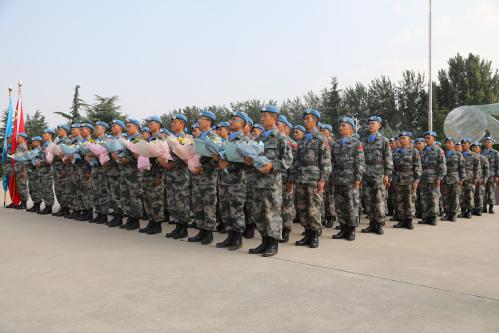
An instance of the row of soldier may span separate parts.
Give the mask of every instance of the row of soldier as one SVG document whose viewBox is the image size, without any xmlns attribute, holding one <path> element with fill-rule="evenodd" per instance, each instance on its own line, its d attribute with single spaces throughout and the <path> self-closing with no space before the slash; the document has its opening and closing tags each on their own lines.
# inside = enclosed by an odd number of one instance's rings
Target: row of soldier
<svg viewBox="0 0 499 333">
<path fill-rule="evenodd" d="M 214 231 L 227 233 L 226 239 L 215 246 L 232 250 L 241 249 L 243 237 L 252 238 L 256 227 L 261 236 L 261 244 L 248 252 L 270 257 L 277 253 L 279 243 L 288 242 L 293 222 L 298 222 L 304 227 L 303 238 L 295 242 L 297 246 L 318 247 L 323 226 L 331 228 L 337 219 L 339 232 L 332 238 L 354 240 L 362 211 L 367 215 L 370 225 L 361 232 L 383 235 L 386 215 L 392 215 L 396 228 L 413 229 L 412 217 L 422 217 L 421 224 L 436 225 L 438 215 L 444 214 L 442 220 L 455 221 L 460 208 L 462 217 L 466 218 L 486 212 L 493 213 L 495 187 L 499 180 L 499 154 L 492 148 L 493 138 L 487 136 L 483 141 L 484 149 L 466 139 L 459 141 L 446 137 L 444 151 L 436 140 L 436 132 L 426 132 L 423 138 L 411 140 L 412 132 L 401 132 L 397 138 L 387 139 L 379 132 L 383 120 L 377 116 L 370 117 L 367 124 L 369 135 L 363 142 L 357 137 L 355 120 L 349 116 L 339 118 L 338 137 L 334 138 L 332 125 L 320 123 L 321 114 L 316 110 L 308 109 L 303 112 L 303 125 L 292 126 L 276 106 L 267 106 L 261 109 L 261 124 L 256 124 L 243 112 L 234 112 L 229 122 L 222 122 L 215 126 L 216 115 L 207 110 L 202 111 L 192 129 L 192 136 L 204 140 L 221 139 L 234 142 L 263 141 L 264 153 L 269 162 L 257 169 L 249 156 L 241 163 L 228 162 L 219 154 L 200 158 L 201 166 L 189 171 L 185 162 L 173 153 L 170 160 L 150 157 L 150 170 L 137 169 L 138 154 L 124 148 L 123 154 L 112 153 L 109 162 L 101 164 L 93 153 L 58 156 L 51 162 L 47 160 L 45 150 L 51 142 L 69 144 L 115 140 L 125 137 L 132 142 L 163 140 L 168 136 L 187 137 L 187 118 L 180 113 L 172 117 L 170 130 L 163 129 L 161 119 L 156 116 L 149 117 L 145 128 L 137 119 L 113 120 L 110 124 L 100 121 L 94 123 L 76 123 L 45 130 L 43 137 L 29 137 L 24 132 L 18 135 L 17 153 L 27 150 L 29 140 L 32 150 L 40 151 L 32 161 L 3 164 L 5 174 L 15 173 L 21 204 L 15 208 L 136 231 L 148 234 L 162 233 L 162 222 L 174 223 L 176 228 L 165 237 L 176 239 L 188 238 L 188 226 L 200 230 L 187 240 L 205 245 L 212 243 Z M 53 213 L 54 193 L 61 208 Z M 141 217 L 149 221 L 145 228 L 140 228 Z M 34 207 L 26 208 L 29 195 Z"/>
</svg>

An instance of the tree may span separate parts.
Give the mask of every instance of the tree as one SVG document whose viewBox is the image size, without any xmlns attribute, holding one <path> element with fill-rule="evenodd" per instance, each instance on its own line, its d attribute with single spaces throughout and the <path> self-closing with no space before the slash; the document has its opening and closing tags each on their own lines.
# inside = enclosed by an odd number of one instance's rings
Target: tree
<svg viewBox="0 0 499 333">
<path fill-rule="evenodd" d="M 48 126 L 44 115 L 38 110 L 37 109 L 32 117 L 29 113 L 27 115 L 25 123 L 25 128 L 27 133 L 30 137 L 37 136 L 42 136 L 44 131 Z"/>
<path fill-rule="evenodd" d="M 344 91 L 342 97 L 342 108 L 346 114 L 352 115 L 358 119 L 361 124 L 366 122 L 369 116 L 368 103 L 368 90 L 364 85 L 360 83 L 356 83 L 353 87 L 347 87 Z"/>
<path fill-rule="evenodd" d="M 322 122 L 326 123 L 335 124 L 338 120 L 340 116 L 345 113 L 341 110 L 341 98 L 340 94 L 341 92 L 338 87 L 339 83 L 336 77 L 333 77 L 330 83 L 329 87 L 324 88 L 321 93 L 321 101 L 319 109 L 321 113 Z"/>
<path fill-rule="evenodd" d="M 394 85 L 390 79 L 384 75 L 371 81 L 368 90 L 368 107 L 369 115 L 377 115 L 382 117 L 385 126 L 389 126 L 393 129 L 397 129 L 401 127 L 401 118 L 397 111 L 396 96 L 396 90 Z M 365 124 L 365 120 L 364 120 L 359 124 Z"/>
<path fill-rule="evenodd" d="M 69 123 L 79 122 L 83 120 L 81 113 L 82 110 L 88 107 L 88 105 L 80 98 L 79 93 L 80 86 L 76 84 L 75 88 L 72 105 L 69 113 L 60 112 L 58 111 L 54 112 L 54 113 L 59 115 L 68 120 Z"/>
<path fill-rule="evenodd" d="M 408 70 L 402 73 L 402 80 L 400 80 L 396 88 L 398 111 L 398 113 L 400 120 L 399 130 L 405 129 L 414 132 L 419 132 L 427 128 L 427 109 L 428 105 L 425 79 L 423 74 Z"/>
<path fill-rule="evenodd" d="M 96 104 L 91 105 L 87 105 L 85 109 L 86 109 L 86 116 L 87 120 L 93 123 L 100 120 L 109 123 L 114 119 L 121 119 L 125 121 L 126 115 L 122 115 L 120 111 L 122 106 L 117 106 L 118 96 L 106 97 L 95 95 Z"/>
</svg>

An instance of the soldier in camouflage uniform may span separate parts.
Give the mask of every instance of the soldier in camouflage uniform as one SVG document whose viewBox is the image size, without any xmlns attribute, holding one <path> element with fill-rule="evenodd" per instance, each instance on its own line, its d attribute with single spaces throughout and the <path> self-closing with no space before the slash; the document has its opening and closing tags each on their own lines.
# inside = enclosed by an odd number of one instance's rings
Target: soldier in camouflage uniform
<svg viewBox="0 0 499 333">
<path fill-rule="evenodd" d="M 68 191 L 66 194 L 71 206 L 71 213 L 64 216 L 65 218 L 78 220 L 80 217 L 84 208 L 83 205 L 81 188 L 80 183 L 80 167 L 83 163 L 80 154 L 78 153 L 71 156 L 66 156 L 65 166 L 69 179 Z M 81 123 L 73 123 L 71 126 L 71 145 L 79 145 L 82 139 L 80 133 L 81 127 Z"/>
<path fill-rule="evenodd" d="M 419 185 L 421 188 L 421 212 L 423 220 L 418 223 L 423 224 L 436 225 L 437 223 L 436 217 L 438 216 L 439 212 L 440 185 L 443 178 L 445 177 L 447 168 L 446 165 L 445 154 L 442 149 L 435 145 L 434 145 L 437 134 L 432 131 L 426 131 L 424 135 L 426 143 L 426 147 L 422 150 L 421 155 L 422 173 Z"/>
<path fill-rule="evenodd" d="M 422 217 L 421 208 L 421 188 L 419 185 L 415 193 L 415 216 L 416 218 L 420 218 Z M 418 151 L 421 157 L 422 152 L 425 147 L 426 143 L 424 138 L 417 138 L 415 141 L 415 147 Z"/>
<path fill-rule="evenodd" d="M 139 232 L 149 234 L 149 235 L 161 233 L 162 231 L 161 222 L 165 220 L 164 211 L 164 188 L 162 180 L 164 169 L 156 158 L 149 158 L 151 166 L 149 170 L 144 170 L 142 176 L 142 184 L 144 208 L 149 219 L 149 223 L 143 228 L 139 229 Z M 149 142 L 160 140 L 161 122 L 161 118 L 157 116 L 153 116 L 148 119 L 148 126 L 150 130 L 150 135 L 147 140 Z"/>
<path fill-rule="evenodd" d="M 79 159 L 77 160 L 78 172 L 78 185 L 79 191 L 78 195 L 80 196 L 82 213 L 76 220 L 83 221 L 90 221 L 93 217 L 93 207 L 91 173 L 92 169 L 90 165 L 86 160 L 86 156 L 81 151 L 79 154 Z M 94 129 L 93 125 L 86 123 L 82 123 L 80 131 L 81 133 L 81 139 L 80 144 L 85 145 L 92 142 L 92 138 L 91 134 Z"/>
<path fill-rule="evenodd" d="M 361 231 L 364 233 L 375 233 L 379 235 L 383 234 L 384 217 L 386 212 L 385 201 L 386 191 L 390 184 L 393 169 L 392 154 L 388 139 L 378 132 L 381 127 L 382 119 L 377 116 L 371 116 L 368 120 L 369 135 L 365 141 L 364 150 L 366 168 L 363 177 L 362 186 L 362 190 L 366 212 L 369 222 L 369 226 Z"/>
<path fill-rule="evenodd" d="M 393 151 L 393 163 L 394 169 L 391 186 L 393 191 L 396 213 L 400 221 L 392 227 L 397 228 L 406 228 L 412 231 L 413 227 L 412 218 L 415 213 L 415 198 L 414 194 L 418 186 L 419 179 L 422 172 L 420 155 L 417 149 L 410 147 L 410 142 L 411 132 L 402 132 L 398 135 L 401 146 Z"/>
<path fill-rule="evenodd" d="M 324 190 L 323 195 L 323 205 L 321 217 L 322 221 L 322 225 L 327 228 L 332 228 L 333 224 L 336 219 L 334 205 L 334 197 L 333 188 L 330 184 L 330 179 L 327 179 Z M 321 124 L 320 131 L 326 140 L 326 142 L 330 149 L 334 142 L 334 137 L 332 127 L 330 124 Z"/>
<path fill-rule="evenodd" d="M 445 214 L 441 220 L 455 222 L 458 208 L 459 206 L 459 196 L 460 188 L 466 176 L 466 174 L 464 158 L 461 153 L 455 150 L 455 139 L 451 137 L 445 138 L 445 144 L 447 149 L 446 154 L 447 173 L 441 184 L 441 195 L 443 202 L 443 207 Z"/>
<path fill-rule="evenodd" d="M 38 214 L 47 215 L 52 213 L 52 207 L 54 204 L 54 195 L 53 186 L 54 186 L 52 165 L 47 161 L 46 155 L 46 151 L 48 144 L 52 142 L 55 134 L 54 130 L 50 128 L 44 130 L 43 137 L 44 144 L 43 142 L 42 148 L 39 154 L 36 162 L 36 166 L 40 175 L 41 183 L 42 194 L 42 199 L 46 207 Z"/>
<path fill-rule="evenodd" d="M 487 157 L 481 154 L 481 149 L 479 143 L 474 143 L 471 147 L 472 151 L 477 154 L 480 159 L 479 177 L 475 189 L 475 207 L 472 214 L 477 216 L 481 216 L 484 202 L 485 193 L 485 189 L 487 182 L 489 178 L 489 162 Z"/>
<path fill-rule="evenodd" d="M 245 213 L 244 209 L 246 198 L 246 175 L 245 170 L 248 168 L 242 163 L 230 162 L 222 158 L 219 162 L 219 167 L 222 171 L 219 183 L 219 192 L 221 215 L 222 221 L 228 233 L 228 237 L 223 241 L 216 244 L 216 248 L 227 248 L 232 251 L 240 249 L 242 245 L 242 234 L 245 229 Z M 248 142 L 249 138 L 245 136 L 243 130 L 247 121 L 247 115 L 243 112 L 239 111 L 233 113 L 230 121 L 230 134 L 227 141 L 239 143 Z"/>
<path fill-rule="evenodd" d="M 261 111 L 261 119 L 264 129 L 262 136 L 262 141 L 264 144 L 264 152 L 260 154 L 270 161 L 264 164 L 258 171 L 255 182 L 254 203 L 253 213 L 257 228 L 262 237 L 262 243 L 255 248 L 248 250 L 252 254 L 261 254 L 265 257 L 274 256 L 278 251 L 278 241 L 282 239 L 282 218 L 281 214 L 282 206 L 282 173 L 291 167 L 292 161 L 292 153 L 287 143 L 285 138 L 277 129 L 277 121 L 280 110 L 275 106 L 264 106 Z M 248 165 L 253 165 L 254 160 L 250 157 L 246 157 L 244 162 Z"/>
<path fill-rule="evenodd" d="M 298 142 L 298 148 L 296 154 L 296 160 L 293 161 L 291 176 L 287 187 L 287 191 L 292 191 L 293 185 L 296 184 L 297 207 L 296 207 L 300 223 L 305 229 L 304 237 L 300 240 L 295 242 L 295 246 L 303 246 L 307 245 L 311 248 L 317 248 L 319 245 L 319 237 L 322 229 L 321 216 L 321 209 L 323 206 L 323 195 L 326 183 L 329 178 L 331 171 L 331 156 L 329 143 L 322 135 L 317 128 L 317 124 L 320 119 L 320 114 L 317 110 L 311 109 L 306 109 L 303 114 L 303 118 L 304 126 L 307 131 L 303 139 Z"/>
<path fill-rule="evenodd" d="M 70 214 L 70 207 L 71 203 L 68 196 L 66 195 L 67 191 L 67 187 L 70 187 L 69 179 L 64 163 L 61 156 L 54 156 L 52 164 L 54 176 L 54 188 L 56 197 L 60 207 L 59 211 L 52 214 L 53 216 L 57 216 L 61 217 Z M 58 125 L 57 128 L 57 137 L 54 142 L 58 145 L 62 143 L 70 146 L 71 141 L 68 136 L 69 131 L 69 127 L 65 125 Z"/>
<path fill-rule="evenodd" d="M 120 161 L 124 156 L 124 149 L 116 152 L 111 153 L 111 159 L 107 165 L 107 171 L 109 188 L 110 198 L 110 205 L 113 209 L 113 219 L 108 223 L 108 227 L 117 227 L 123 224 L 122 220 L 125 213 L 124 208 L 122 205 L 121 193 L 123 172 Z M 111 120 L 111 134 L 107 139 L 113 141 L 118 141 L 123 138 L 122 133 L 126 126 L 122 120 L 118 119 Z"/>
<path fill-rule="evenodd" d="M 28 207 L 26 206 L 28 199 L 28 187 L 27 183 L 28 179 L 27 170 L 27 162 L 21 161 L 14 161 L 14 170 L 16 182 L 16 189 L 19 194 L 21 199 L 21 204 L 14 208 L 19 209 L 25 209 Z M 17 146 L 14 154 L 26 153 L 28 151 L 27 144 L 29 138 L 26 133 L 19 133 L 17 140 Z"/>
<path fill-rule="evenodd" d="M 362 143 L 354 137 L 355 123 L 351 117 L 342 117 L 339 121 L 339 130 L 340 138 L 333 145 L 331 150 L 332 160 L 332 166 L 331 183 L 334 188 L 336 214 L 341 230 L 331 238 L 336 239 L 345 239 L 349 241 L 355 240 L 355 228 L 358 226 L 360 217 L 359 212 L 360 205 L 359 190 L 364 172 L 365 167 L 364 158 L 364 151 Z"/>
<path fill-rule="evenodd" d="M 12 155 L 12 134 L 9 134 L 8 138 L 6 155 L 7 154 L 5 161 L 1 161 L 5 163 L 2 163 L 3 175 L 9 177 L 9 179 L 14 176 L 13 173 L 13 162 L 12 158 L 7 155 Z M 10 204 L 5 207 L 7 208 L 15 208 L 14 204 L 12 201 Z"/>
<path fill-rule="evenodd" d="M 121 204 L 127 216 L 127 221 L 120 228 L 128 230 L 135 230 L 140 228 L 140 219 L 143 213 L 143 208 L 141 198 L 141 189 L 140 185 L 142 172 L 137 167 L 138 157 L 128 149 L 124 149 L 123 156 L 119 161 L 122 169 L 122 178 L 120 184 L 120 192 L 127 195 L 121 195 Z M 138 120 L 129 118 L 126 122 L 128 140 L 135 144 L 144 140 L 140 132 L 141 125 Z"/>
<path fill-rule="evenodd" d="M 466 178 L 463 184 L 460 199 L 461 214 L 458 216 L 465 218 L 471 218 L 472 211 L 474 208 L 475 201 L 474 200 L 474 192 L 476 183 L 478 182 L 479 176 L 480 161 L 478 156 L 473 152 L 469 149 L 471 144 L 471 140 L 466 138 L 462 140 L 461 144 L 463 152 L 462 153 L 465 160 Z"/>
<path fill-rule="evenodd" d="M 36 166 L 36 157 L 31 160 L 27 162 L 28 186 L 29 191 L 29 195 L 33 202 L 33 206 L 26 211 L 30 212 L 39 213 L 42 199 L 41 177 Z M 34 136 L 31 140 L 31 151 L 38 156 L 41 150 L 41 146 L 42 138 L 39 136 Z"/>
<path fill-rule="evenodd" d="M 489 166 L 489 178 L 486 185 L 486 193 L 484 203 L 484 212 L 485 212 L 488 204 L 488 213 L 493 214 L 494 212 L 494 206 L 496 202 L 495 193 L 496 185 L 499 184 L 499 152 L 492 148 L 493 141 L 493 137 L 486 137 L 483 141 L 484 148 L 481 153 L 488 158 Z"/>
<path fill-rule="evenodd" d="M 245 188 L 246 195 L 244 211 L 245 213 L 245 229 L 243 232 L 243 237 L 247 239 L 253 239 L 255 233 L 256 225 L 253 220 L 252 214 L 253 208 L 253 195 L 255 190 L 254 186 L 257 172 L 254 168 L 246 168 L 245 172 L 246 182 L 246 190 Z M 252 124 L 249 133 L 248 137 L 252 140 L 258 141 L 260 139 L 254 136 L 253 126 L 254 124 L 253 120 L 248 116 L 248 122 L 244 129 L 249 128 L 248 123 Z"/>
</svg>

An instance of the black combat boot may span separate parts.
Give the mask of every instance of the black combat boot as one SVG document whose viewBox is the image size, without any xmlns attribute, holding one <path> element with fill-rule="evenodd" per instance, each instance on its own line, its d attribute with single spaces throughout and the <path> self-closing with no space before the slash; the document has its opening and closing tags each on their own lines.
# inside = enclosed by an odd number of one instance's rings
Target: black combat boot
<svg viewBox="0 0 499 333">
<path fill-rule="evenodd" d="M 243 233 L 243 237 L 247 239 L 251 239 L 254 238 L 256 225 L 254 224 L 247 224 Z"/>
<path fill-rule="evenodd" d="M 450 215 L 452 213 L 448 212 L 445 212 L 444 216 L 439 220 L 444 221 L 449 221 Z"/>
<path fill-rule="evenodd" d="M 326 218 L 325 228 L 332 228 L 334 223 L 333 219 L 332 218 L 328 218 L 327 220 Z"/>
<path fill-rule="evenodd" d="M 341 224 L 338 224 L 335 228 L 335 230 L 341 230 L 342 228 Z"/>
<path fill-rule="evenodd" d="M 405 228 L 411 230 L 415 229 L 414 228 L 412 221 L 412 219 L 410 218 L 406 219 L 405 220 Z"/>
<path fill-rule="evenodd" d="M 37 205 L 38 207 L 38 211 L 39 209 L 40 203 L 33 203 L 33 206 L 31 208 L 27 209 L 27 212 L 35 212 Z"/>
<path fill-rule="evenodd" d="M 37 214 L 44 215 L 52 214 L 52 206 L 44 206 L 46 207 Z"/>
<path fill-rule="evenodd" d="M 291 230 L 287 228 L 284 228 L 282 231 L 282 240 L 279 240 L 279 243 L 287 243 L 289 241 L 289 237 Z"/>
<path fill-rule="evenodd" d="M 418 224 L 428 224 L 428 218 L 424 218 L 420 221 L 418 221 Z"/>
<path fill-rule="evenodd" d="M 235 233 L 231 231 L 229 231 L 226 239 L 221 242 L 217 243 L 216 246 L 218 248 L 227 248 L 231 246 L 233 242 L 233 238 Z"/>
<path fill-rule="evenodd" d="M 340 231 L 336 234 L 332 236 L 332 239 L 345 239 L 348 233 L 347 226 L 342 224 L 340 224 Z"/>
<path fill-rule="evenodd" d="M 149 235 L 159 234 L 163 231 L 162 230 L 161 222 L 154 222 L 150 229 L 146 231 L 146 234 Z"/>
<path fill-rule="evenodd" d="M 269 257 L 273 256 L 278 253 L 278 241 L 270 237 L 268 237 L 268 245 L 262 255 L 264 257 Z"/>
<path fill-rule="evenodd" d="M 449 212 L 448 218 L 447 220 L 451 222 L 456 222 L 456 213 L 454 212 Z"/>
<path fill-rule="evenodd" d="M 107 214 L 101 213 L 99 213 L 96 221 L 97 224 L 108 224 L 108 218 Z"/>
<path fill-rule="evenodd" d="M 436 216 L 432 216 L 428 218 L 428 224 L 432 226 L 436 226 L 437 224 L 437 218 Z"/>
<path fill-rule="evenodd" d="M 264 253 L 264 252 L 269 245 L 269 242 L 268 237 L 264 236 L 262 236 L 262 240 L 260 245 L 255 248 L 249 249 L 249 253 L 252 254 L 259 254 Z"/>
<path fill-rule="evenodd" d="M 154 225 L 154 221 L 153 220 L 149 220 L 148 224 L 143 228 L 139 229 L 140 234 L 141 233 L 145 233 Z"/>
<path fill-rule="evenodd" d="M 310 248 L 315 248 L 319 247 L 319 233 L 320 232 L 311 230 L 310 235 L 310 239 L 308 244 Z"/>
<path fill-rule="evenodd" d="M 120 214 L 116 214 L 114 218 L 108 223 L 108 227 L 114 227 L 121 226 L 123 224 L 122 219 L 122 215 Z"/>
<path fill-rule="evenodd" d="M 188 242 L 201 242 L 203 240 L 205 232 L 207 232 L 203 229 L 200 229 L 197 235 L 188 238 Z M 180 226 L 179 227 L 180 229 Z"/>
<path fill-rule="evenodd" d="M 457 217 L 461 218 L 465 218 L 467 210 L 468 209 L 461 208 L 461 214 Z"/>
<path fill-rule="evenodd" d="M 295 245 L 298 246 L 302 246 L 309 245 L 310 243 L 311 236 L 312 230 L 310 229 L 305 229 L 305 233 L 303 238 L 295 242 Z"/>
<path fill-rule="evenodd" d="M 370 221 L 369 224 L 369 226 L 361 230 L 362 233 L 372 233 L 376 232 L 376 223 L 372 221 Z"/>
<path fill-rule="evenodd" d="M 393 225 L 393 228 L 404 228 L 406 223 L 406 220 L 408 219 L 401 219 L 397 224 Z"/>
<path fill-rule="evenodd" d="M 127 229 L 129 225 L 132 218 L 131 217 L 127 217 L 126 222 L 120 225 L 119 228 L 122 229 Z"/>
<path fill-rule="evenodd" d="M 76 210 L 72 210 L 72 211 L 68 209 L 67 214 L 66 213 L 63 217 L 66 219 L 73 219 L 75 216 L 77 212 Z"/>
<path fill-rule="evenodd" d="M 202 245 L 208 245 L 212 243 L 213 239 L 213 232 L 208 230 L 205 230 L 204 236 L 201 242 Z"/>
<path fill-rule="evenodd" d="M 129 221 L 127 228 L 126 226 L 126 230 L 136 230 L 140 228 L 140 219 L 137 217 L 128 217 L 128 223 Z"/>
<path fill-rule="evenodd" d="M 472 217 L 472 209 L 466 209 L 465 215 L 462 217 L 469 219 L 473 218 Z"/>
<path fill-rule="evenodd" d="M 231 251 L 235 251 L 241 248 L 242 246 L 242 233 L 240 232 L 233 232 L 232 242 L 231 243 L 229 247 L 230 252 Z"/>
<path fill-rule="evenodd" d="M 490 214 L 494 214 L 494 206 L 495 205 L 491 204 L 490 203 L 488 213 Z"/>
<path fill-rule="evenodd" d="M 173 239 L 182 239 L 188 237 L 188 231 L 187 224 L 181 224 L 179 229 L 177 233 L 173 236 Z"/>
<path fill-rule="evenodd" d="M 173 229 L 172 232 L 166 234 L 165 237 L 169 238 L 173 238 L 178 232 L 181 228 L 181 225 L 180 224 L 176 224 L 175 229 L 174 227 L 174 231 Z"/>
<path fill-rule="evenodd" d="M 345 238 L 348 241 L 354 241 L 355 239 L 355 231 L 356 227 L 352 226 L 349 226 L 347 232 L 347 234 Z"/>
<path fill-rule="evenodd" d="M 26 201 L 21 201 L 20 205 L 16 207 L 15 208 L 15 209 L 20 210 L 25 210 L 27 208 Z"/>
<path fill-rule="evenodd" d="M 383 227 L 383 223 L 381 222 L 376 222 L 375 224 L 375 228 L 374 233 L 376 233 L 378 235 L 383 235 L 384 233 Z"/>
<path fill-rule="evenodd" d="M 92 223 L 97 223 L 98 219 L 99 221 L 99 216 L 97 213 L 95 217 L 92 215 L 92 218 L 87 222 Z"/>
<path fill-rule="evenodd" d="M 75 220 L 82 221 L 82 217 L 83 219 L 85 215 L 85 210 L 81 210 L 76 212 L 74 217 L 73 219 Z"/>
<path fill-rule="evenodd" d="M 93 209 L 87 209 L 89 210 L 84 210 L 82 216 L 80 217 L 80 221 L 90 221 L 93 217 Z"/>
<path fill-rule="evenodd" d="M 65 215 L 66 213 L 66 208 L 61 206 L 57 212 L 53 212 L 52 215 L 53 216 L 60 217 Z"/>
<path fill-rule="evenodd" d="M 487 204 L 484 204 L 482 210 L 483 213 L 487 213 Z"/>
<path fill-rule="evenodd" d="M 15 205 L 11 202 L 10 204 L 5 207 L 7 208 L 14 209 L 15 207 Z"/>
</svg>

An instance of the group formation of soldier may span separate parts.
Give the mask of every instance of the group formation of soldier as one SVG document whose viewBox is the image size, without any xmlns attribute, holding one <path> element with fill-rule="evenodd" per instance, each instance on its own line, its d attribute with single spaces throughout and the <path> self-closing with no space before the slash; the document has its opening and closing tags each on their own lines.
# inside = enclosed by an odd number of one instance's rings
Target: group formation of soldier
<svg viewBox="0 0 499 333">
<path fill-rule="evenodd" d="M 163 129 L 159 117 L 151 116 L 145 128 L 137 119 L 113 120 L 110 125 L 101 121 L 58 126 L 56 130 L 47 129 L 42 137 L 29 137 L 24 133 L 19 134 L 16 152 L 26 151 L 28 142 L 40 153 L 30 162 L 15 162 L 13 171 L 9 161 L 3 166 L 6 173 L 14 172 L 22 202 L 18 207 L 10 207 L 130 230 L 137 230 L 148 235 L 162 233 L 162 222 L 174 223 L 176 228 L 165 236 L 179 240 L 188 237 L 188 226 L 200 230 L 187 240 L 207 245 L 213 241 L 213 231 L 227 233 L 227 238 L 215 246 L 219 248 L 240 249 L 243 238 L 253 238 L 255 229 L 261 234 L 262 243 L 248 252 L 270 257 L 278 252 L 278 244 L 288 241 L 293 222 L 298 222 L 304 227 L 303 238 L 296 242 L 297 246 L 318 247 L 322 228 L 329 227 L 337 220 L 339 232 L 331 238 L 353 240 L 363 211 L 367 216 L 370 225 L 361 232 L 382 235 L 386 216 L 393 215 L 394 227 L 413 229 L 412 217 L 422 217 L 421 224 L 436 225 L 438 215 L 444 215 L 442 220 L 454 221 L 460 208 L 462 217 L 466 218 L 486 212 L 493 213 L 495 187 L 499 180 L 499 153 L 492 148 L 493 139 L 488 137 L 483 140 L 484 149 L 466 139 L 459 142 L 452 138 L 445 138 L 445 152 L 436 141 L 436 132 L 424 132 L 424 137 L 411 141 L 411 132 L 401 132 L 397 138 L 388 139 L 381 134 L 382 119 L 377 116 L 370 117 L 367 124 L 369 134 L 363 142 L 356 135 L 354 119 L 348 116 L 339 118 L 338 137 L 334 137 L 332 125 L 320 123 L 320 113 L 312 108 L 303 111 L 303 125 L 292 126 L 276 106 L 267 106 L 261 109 L 261 124 L 256 124 L 243 112 L 233 113 L 229 122 L 221 122 L 215 126 L 216 116 L 205 109 L 192 127 L 192 136 L 204 140 L 219 139 L 236 142 L 261 141 L 264 145 L 263 155 L 270 161 L 259 169 L 254 168 L 252 157 L 246 157 L 243 163 L 234 163 L 223 159 L 217 154 L 199 159 L 201 166 L 191 170 L 174 153 L 171 160 L 150 157 L 150 170 L 137 169 L 137 155 L 125 148 L 122 154 L 112 153 L 109 162 L 103 164 L 92 154 L 68 156 L 56 156 L 52 163 L 47 162 L 46 149 L 50 142 L 70 144 L 127 138 L 132 142 L 163 140 L 169 135 L 187 137 L 186 118 L 183 114 L 173 115 L 170 130 Z M 61 210 L 52 213 L 55 192 Z M 140 218 L 150 221 L 143 229 L 139 226 Z M 27 210 L 28 194 L 35 204 Z M 108 214 L 115 216 L 108 221 Z"/>
</svg>

